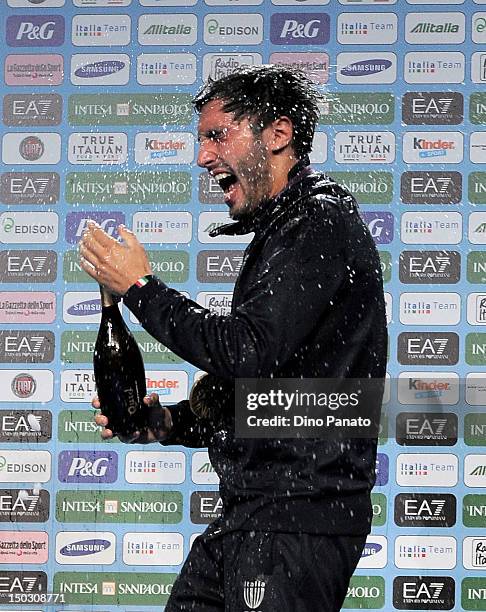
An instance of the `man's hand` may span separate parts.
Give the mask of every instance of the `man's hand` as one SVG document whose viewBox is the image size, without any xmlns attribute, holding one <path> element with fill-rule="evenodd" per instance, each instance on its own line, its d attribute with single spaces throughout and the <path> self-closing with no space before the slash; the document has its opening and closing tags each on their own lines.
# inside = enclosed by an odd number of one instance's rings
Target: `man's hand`
<svg viewBox="0 0 486 612">
<path fill-rule="evenodd" d="M 135 432 L 136 438 L 130 443 L 145 444 L 165 440 L 168 436 L 172 428 L 172 421 L 170 412 L 167 408 L 160 405 L 158 396 L 155 392 L 148 396 L 144 397 L 144 404 L 147 406 L 149 427 L 146 432 Z M 104 439 L 112 439 L 113 433 L 109 428 L 109 422 L 107 417 L 100 413 L 95 415 L 95 421 L 97 425 L 102 427 L 101 437 Z M 92 405 L 96 410 L 101 408 L 99 400 L 96 396 L 92 401 Z"/>
<path fill-rule="evenodd" d="M 89 221 L 86 229 L 83 233 L 79 247 L 81 268 L 99 283 L 115 294 L 122 295 L 141 277 L 151 273 L 151 267 L 146 252 L 133 233 L 121 224 L 118 228 L 118 232 L 124 243 L 119 242 L 110 236 L 94 221 Z"/>
</svg>

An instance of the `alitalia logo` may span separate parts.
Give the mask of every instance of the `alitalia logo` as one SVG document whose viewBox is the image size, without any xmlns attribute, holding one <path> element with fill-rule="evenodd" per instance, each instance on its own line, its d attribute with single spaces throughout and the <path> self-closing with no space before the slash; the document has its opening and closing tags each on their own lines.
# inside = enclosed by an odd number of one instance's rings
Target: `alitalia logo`
<svg viewBox="0 0 486 612">
<path fill-rule="evenodd" d="M 196 471 L 199 473 L 212 473 L 215 471 L 213 467 L 210 462 L 206 462 Z"/>
<path fill-rule="evenodd" d="M 486 233 L 486 222 L 483 222 L 474 229 L 474 232 L 477 233 Z"/>
<path fill-rule="evenodd" d="M 180 24 L 176 26 L 169 26 L 165 24 L 153 24 L 146 29 L 143 33 L 145 35 L 188 35 L 192 32 L 192 27 L 188 25 Z"/>
<path fill-rule="evenodd" d="M 418 34 L 458 33 L 459 29 L 459 25 L 453 23 L 437 24 L 426 22 L 420 22 L 411 29 L 411 33 Z"/>
<path fill-rule="evenodd" d="M 470 472 L 470 476 L 486 476 L 486 465 L 479 465 Z"/>
</svg>

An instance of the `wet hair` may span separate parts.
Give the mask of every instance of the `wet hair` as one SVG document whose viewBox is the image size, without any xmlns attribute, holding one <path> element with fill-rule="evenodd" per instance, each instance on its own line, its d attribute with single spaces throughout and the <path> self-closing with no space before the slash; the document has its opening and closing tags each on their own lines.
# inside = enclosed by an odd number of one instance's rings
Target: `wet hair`
<svg viewBox="0 0 486 612">
<path fill-rule="evenodd" d="M 260 66 L 243 66 L 236 72 L 215 80 L 210 78 L 196 95 L 192 102 L 196 111 L 200 113 L 203 107 L 208 103 L 215 100 L 223 100 L 223 111 L 233 113 L 236 121 L 244 119 L 251 120 L 253 133 L 257 134 L 279 117 L 288 116 L 293 123 L 293 137 L 291 144 L 295 153 L 300 160 L 311 151 L 315 128 L 320 114 L 318 104 L 323 98 L 310 79 L 302 71 L 284 66 L 268 65 Z"/>
</svg>

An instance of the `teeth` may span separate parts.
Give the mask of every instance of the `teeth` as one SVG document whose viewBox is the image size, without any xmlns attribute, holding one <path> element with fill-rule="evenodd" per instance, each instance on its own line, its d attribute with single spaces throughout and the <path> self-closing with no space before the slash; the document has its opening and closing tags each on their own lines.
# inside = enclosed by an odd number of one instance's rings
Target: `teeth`
<svg viewBox="0 0 486 612">
<path fill-rule="evenodd" d="M 219 173 L 213 176 L 216 181 L 219 181 L 231 176 L 231 174 L 230 173 L 226 173 L 222 172 L 224 173 Z"/>
</svg>

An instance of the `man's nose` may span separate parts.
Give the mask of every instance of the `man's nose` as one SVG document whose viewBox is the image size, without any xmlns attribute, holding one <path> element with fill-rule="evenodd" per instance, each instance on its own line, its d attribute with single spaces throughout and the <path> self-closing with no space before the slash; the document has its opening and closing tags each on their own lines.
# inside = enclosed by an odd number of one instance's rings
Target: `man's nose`
<svg viewBox="0 0 486 612">
<path fill-rule="evenodd" d="M 198 151 L 197 162 L 198 166 L 203 167 L 207 167 L 214 163 L 217 157 L 214 147 L 209 139 L 200 142 Z"/>
</svg>

